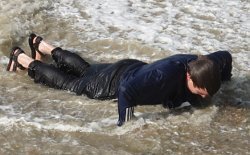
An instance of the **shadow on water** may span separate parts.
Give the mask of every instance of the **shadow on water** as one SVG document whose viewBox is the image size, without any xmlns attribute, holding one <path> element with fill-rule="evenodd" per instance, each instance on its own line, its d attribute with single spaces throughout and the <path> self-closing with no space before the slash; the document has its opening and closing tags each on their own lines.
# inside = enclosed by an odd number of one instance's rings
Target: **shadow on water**
<svg viewBox="0 0 250 155">
<path fill-rule="evenodd" d="M 223 84 L 220 93 L 219 91 L 219 95 L 220 99 L 216 105 L 221 106 L 230 106 L 240 108 L 245 108 L 249 109 L 250 107 L 250 95 L 249 97 L 250 89 L 250 76 L 248 75 L 244 76 L 246 77 L 233 77 L 232 80 Z"/>
</svg>

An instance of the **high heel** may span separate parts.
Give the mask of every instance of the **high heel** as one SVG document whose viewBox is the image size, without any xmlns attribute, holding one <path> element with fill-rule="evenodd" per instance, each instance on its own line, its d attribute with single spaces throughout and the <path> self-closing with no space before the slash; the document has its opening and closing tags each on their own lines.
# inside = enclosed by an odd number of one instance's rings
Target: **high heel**
<svg viewBox="0 0 250 155">
<path fill-rule="evenodd" d="M 31 33 L 28 40 L 31 51 L 31 56 L 34 60 L 36 57 L 36 50 L 40 55 L 44 56 L 45 54 L 42 53 L 39 49 L 39 45 L 43 39 L 42 37 L 35 35 L 37 34 Z M 35 43 L 33 43 L 34 39 L 35 38 L 36 38 L 35 41 Z"/>
<path fill-rule="evenodd" d="M 24 53 L 25 53 L 22 49 L 18 47 L 14 47 L 14 49 L 13 47 L 10 53 L 10 57 L 9 62 L 6 69 L 7 71 L 11 71 L 10 70 L 12 62 L 14 62 L 13 66 L 12 71 L 16 71 L 17 69 L 18 68 L 22 70 L 23 70 L 26 68 L 24 67 L 20 64 L 18 63 L 17 59 L 19 55 L 19 54 Z"/>
</svg>

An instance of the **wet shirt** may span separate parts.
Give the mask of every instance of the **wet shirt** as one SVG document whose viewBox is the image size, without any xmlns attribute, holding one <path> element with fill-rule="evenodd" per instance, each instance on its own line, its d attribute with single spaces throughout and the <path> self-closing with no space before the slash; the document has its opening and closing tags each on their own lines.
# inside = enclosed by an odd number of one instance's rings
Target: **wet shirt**
<svg viewBox="0 0 250 155">
<path fill-rule="evenodd" d="M 178 54 L 155 62 L 150 64 L 144 65 L 126 72 L 121 82 L 118 92 L 118 104 L 119 118 L 118 125 L 122 125 L 125 120 L 127 108 L 139 105 L 146 105 L 163 104 L 164 107 L 174 108 L 180 106 L 183 102 L 187 101 L 194 105 L 197 100 L 198 95 L 191 94 L 186 85 L 186 78 L 187 66 L 190 61 L 197 59 L 197 55 L 190 55 Z M 219 64 L 221 70 L 222 76 L 222 80 L 230 79 L 231 75 L 231 65 L 232 60 L 231 55 L 227 52 L 223 51 L 219 51 L 212 54 L 208 55 L 211 60 Z"/>
</svg>

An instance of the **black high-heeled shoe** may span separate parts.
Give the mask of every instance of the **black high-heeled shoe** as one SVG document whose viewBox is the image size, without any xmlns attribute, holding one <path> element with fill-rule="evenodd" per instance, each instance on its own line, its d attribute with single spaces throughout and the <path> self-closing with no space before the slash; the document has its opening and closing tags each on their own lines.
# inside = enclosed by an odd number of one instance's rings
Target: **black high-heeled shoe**
<svg viewBox="0 0 250 155">
<path fill-rule="evenodd" d="M 39 49 L 39 45 L 43 39 L 42 37 L 35 35 L 37 34 L 31 33 L 28 40 L 31 51 L 31 56 L 34 60 L 36 57 L 36 50 L 40 55 L 44 56 L 45 54 L 42 53 Z M 33 43 L 34 38 L 36 38 L 35 41 L 35 43 Z"/>
<path fill-rule="evenodd" d="M 13 66 L 12 71 L 16 71 L 17 69 L 18 68 L 22 70 L 23 70 L 26 68 L 24 67 L 20 64 L 18 63 L 17 59 L 19 55 L 19 54 L 24 53 L 25 53 L 22 49 L 18 47 L 14 47 L 14 49 L 13 47 L 10 53 L 10 57 L 9 62 L 6 69 L 7 71 L 11 71 L 10 70 L 12 62 L 14 62 Z"/>
</svg>

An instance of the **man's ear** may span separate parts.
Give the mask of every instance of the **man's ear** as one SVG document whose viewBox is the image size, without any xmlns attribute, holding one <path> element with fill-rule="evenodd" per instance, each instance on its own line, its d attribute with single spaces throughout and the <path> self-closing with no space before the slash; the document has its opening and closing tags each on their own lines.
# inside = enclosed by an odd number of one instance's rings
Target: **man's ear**
<svg viewBox="0 0 250 155">
<path fill-rule="evenodd" d="M 190 80 L 191 78 L 190 74 L 187 72 L 186 75 L 187 80 Z"/>
</svg>

